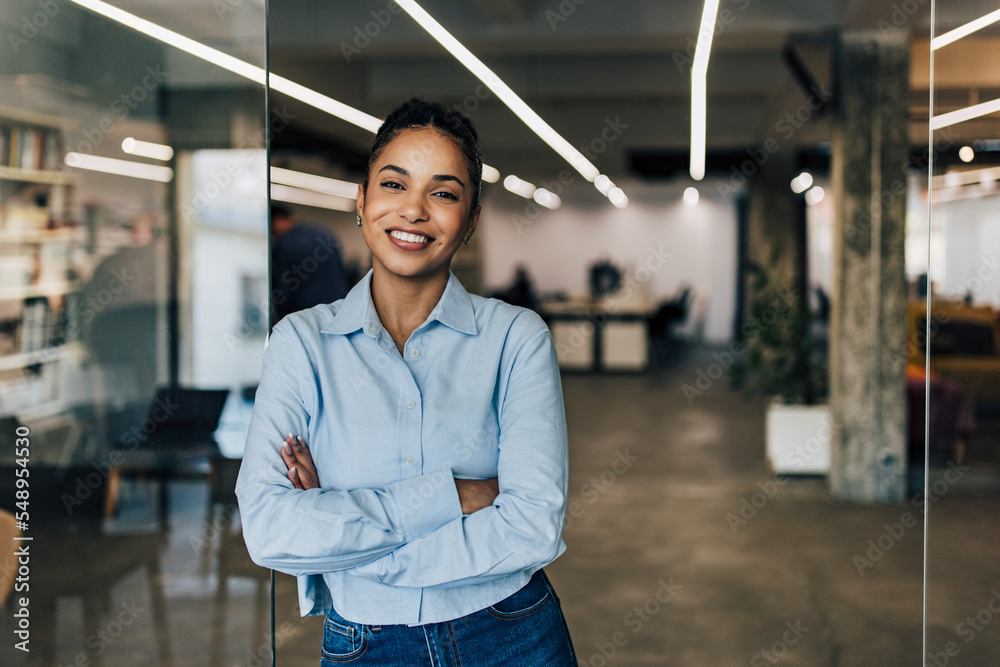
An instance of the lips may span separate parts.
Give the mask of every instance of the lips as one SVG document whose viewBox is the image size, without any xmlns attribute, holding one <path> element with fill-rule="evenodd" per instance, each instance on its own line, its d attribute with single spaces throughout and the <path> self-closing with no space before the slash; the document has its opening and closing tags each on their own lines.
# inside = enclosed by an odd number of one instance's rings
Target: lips
<svg viewBox="0 0 1000 667">
<path fill-rule="evenodd" d="M 417 233 L 406 232 L 401 230 L 395 230 L 395 229 L 388 232 L 390 236 L 398 240 L 406 242 L 424 244 L 429 243 L 432 239 L 425 235 Z"/>
<path fill-rule="evenodd" d="M 398 229 L 391 229 L 386 231 L 390 241 L 397 247 L 403 250 L 410 251 L 418 251 L 429 247 L 434 239 L 426 235 L 420 233 Z"/>
</svg>

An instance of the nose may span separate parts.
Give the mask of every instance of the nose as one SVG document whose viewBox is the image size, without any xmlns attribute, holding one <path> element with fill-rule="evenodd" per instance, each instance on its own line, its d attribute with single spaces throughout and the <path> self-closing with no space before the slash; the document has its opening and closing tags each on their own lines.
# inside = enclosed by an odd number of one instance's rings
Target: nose
<svg viewBox="0 0 1000 667">
<path fill-rule="evenodd" d="M 414 223 L 426 221 L 427 217 L 427 208 L 422 193 L 415 189 L 408 191 L 400 203 L 397 211 L 398 215 L 409 223 Z"/>
</svg>

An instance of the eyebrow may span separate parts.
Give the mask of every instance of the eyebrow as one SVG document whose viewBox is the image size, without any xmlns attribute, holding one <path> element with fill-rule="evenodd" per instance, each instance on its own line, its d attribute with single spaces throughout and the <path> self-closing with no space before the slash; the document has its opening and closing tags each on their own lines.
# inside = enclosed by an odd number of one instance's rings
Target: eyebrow
<svg viewBox="0 0 1000 667">
<path fill-rule="evenodd" d="M 465 184 L 460 179 L 452 175 L 444 174 L 432 176 L 432 180 L 436 182 L 454 182 L 461 186 L 464 190 Z M 387 170 L 395 172 L 405 176 L 409 176 L 409 172 L 405 169 L 395 165 L 389 164 L 382 167 L 379 171 L 379 173 Z"/>
</svg>

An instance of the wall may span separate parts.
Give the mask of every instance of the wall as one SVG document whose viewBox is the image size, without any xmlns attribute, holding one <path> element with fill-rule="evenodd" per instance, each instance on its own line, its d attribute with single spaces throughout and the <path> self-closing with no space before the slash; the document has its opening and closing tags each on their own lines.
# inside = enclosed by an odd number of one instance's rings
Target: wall
<svg viewBox="0 0 1000 667">
<path fill-rule="evenodd" d="M 616 179 L 631 199 L 627 209 L 618 210 L 602 197 L 595 201 L 579 184 L 563 193 L 563 206 L 554 212 L 546 210 L 529 224 L 524 224 L 528 201 L 504 191 L 498 183 L 484 188 L 482 217 L 474 243 L 482 244 L 484 263 L 484 283 L 488 291 L 508 284 L 518 263 L 526 266 L 539 292 L 586 292 L 588 266 L 598 259 L 607 258 L 640 281 L 646 273 L 635 270 L 662 253 L 668 256 L 661 268 L 652 271 L 646 283 L 649 299 L 655 304 L 674 295 L 687 283 L 697 295 L 690 317 L 682 332 L 712 342 L 727 342 L 731 337 L 735 304 L 736 262 L 736 214 L 733 202 L 723 200 L 714 181 L 700 183 L 701 199 L 697 205 L 689 208 L 680 201 L 687 182 L 653 183 Z"/>
</svg>

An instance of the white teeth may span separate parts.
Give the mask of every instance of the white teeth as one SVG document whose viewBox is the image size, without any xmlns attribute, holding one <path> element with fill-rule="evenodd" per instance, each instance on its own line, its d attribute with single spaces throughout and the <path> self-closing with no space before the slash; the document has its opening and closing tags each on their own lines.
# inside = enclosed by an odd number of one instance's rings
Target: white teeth
<svg viewBox="0 0 1000 667">
<path fill-rule="evenodd" d="M 425 243 L 431 240 L 427 237 L 422 235 L 412 234 L 396 230 L 390 231 L 390 235 L 400 240 L 416 243 Z"/>
</svg>

